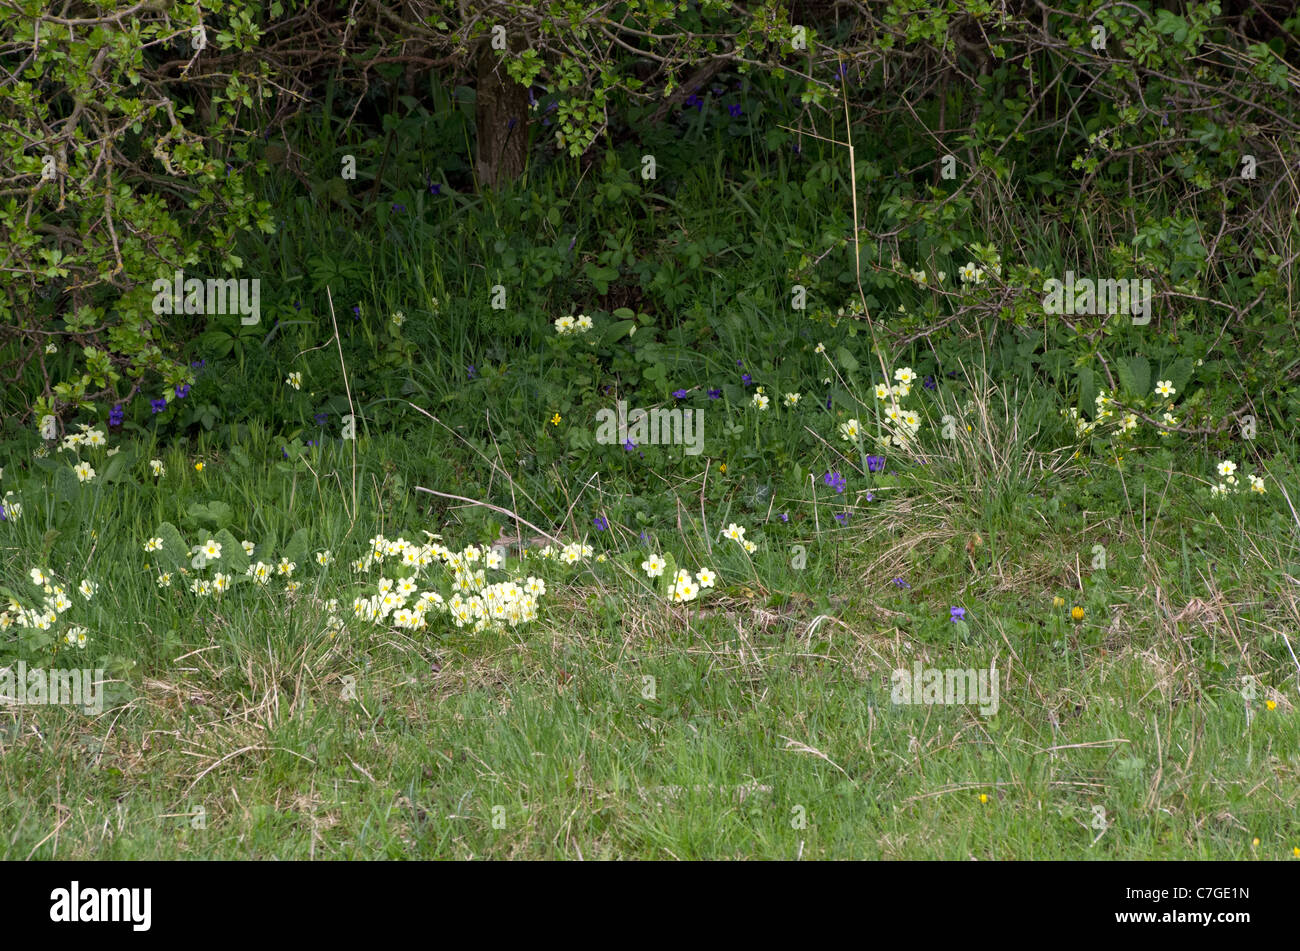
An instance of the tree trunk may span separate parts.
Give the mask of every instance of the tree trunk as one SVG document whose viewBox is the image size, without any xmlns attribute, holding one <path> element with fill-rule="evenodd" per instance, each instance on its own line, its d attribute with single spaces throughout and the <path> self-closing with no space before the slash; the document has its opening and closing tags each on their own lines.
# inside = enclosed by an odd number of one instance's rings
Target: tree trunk
<svg viewBox="0 0 1300 951">
<path fill-rule="evenodd" d="M 498 52 L 485 40 L 478 54 L 477 87 L 476 93 L 477 171 L 480 188 L 489 188 L 514 181 L 524 172 L 528 139 L 529 104 L 527 88 L 512 81 Z M 516 41 L 522 46 L 523 36 L 516 36 Z"/>
</svg>

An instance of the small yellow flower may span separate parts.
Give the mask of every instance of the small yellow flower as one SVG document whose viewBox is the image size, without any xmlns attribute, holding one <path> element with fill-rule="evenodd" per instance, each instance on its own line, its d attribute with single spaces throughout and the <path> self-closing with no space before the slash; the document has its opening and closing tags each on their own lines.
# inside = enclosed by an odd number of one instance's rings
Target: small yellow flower
<svg viewBox="0 0 1300 951">
<path fill-rule="evenodd" d="M 561 415 L 557 411 L 550 420 L 553 425 L 558 426 L 562 419 Z"/>
<path fill-rule="evenodd" d="M 1256 836 L 1252 841 L 1252 847 L 1258 847 L 1260 843 L 1260 839 Z"/>
<path fill-rule="evenodd" d="M 719 468 L 719 473 L 725 473 L 727 468 L 726 463 L 722 463 Z"/>
<path fill-rule="evenodd" d="M 1276 709 L 1277 705 L 1276 701 L 1270 699 L 1266 701 L 1266 707 L 1270 712 Z"/>
<path fill-rule="evenodd" d="M 1293 854 L 1296 858 L 1300 858 L 1300 847 L 1294 847 L 1293 850 Z"/>
<path fill-rule="evenodd" d="M 979 800 L 981 804 L 986 804 L 988 801 L 988 795 L 982 792 L 979 796 Z"/>
<path fill-rule="evenodd" d="M 195 463 L 194 466 L 195 471 L 202 472 L 204 468 L 204 463 L 200 461 Z"/>
<path fill-rule="evenodd" d="M 1080 606 L 1075 605 L 1071 611 L 1071 617 L 1076 621 L 1080 621 L 1084 619 L 1085 615 L 1085 610 Z"/>
<path fill-rule="evenodd" d="M 1053 598 L 1053 607 L 1058 608 L 1065 606 L 1065 601 L 1061 596 L 1057 596 Z"/>
</svg>

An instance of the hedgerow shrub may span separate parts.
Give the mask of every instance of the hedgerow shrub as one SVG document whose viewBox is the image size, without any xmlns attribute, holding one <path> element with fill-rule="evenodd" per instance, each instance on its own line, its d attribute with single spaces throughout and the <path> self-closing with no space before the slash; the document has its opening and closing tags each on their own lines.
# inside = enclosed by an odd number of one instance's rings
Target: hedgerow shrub
<svg viewBox="0 0 1300 951">
<path fill-rule="evenodd" d="M 187 276 L 261 278 L 238 253 L 241 239 L 275 230 L 269 202 L 257 196 L 274 180 L 287 202 L 296 193 L 374 223 L 392 211 L 380 192 L 421 189 L 394 129 L 420 123 L 429 76 L 449 87 L 486 74 L 527 89 L 528 115 L 479 115 L 529 137 L 527 176 L 606 148 L 631 156 L 651 142 L 672 165 L 692 158 L 679 144 L 682 114 L 742 116 L 754 163 L 771 168 L 779 155 L 802 159 L 796 214 L 814 223 L 783 237 L 789 266 L 757 298 L 785 302 L 794 283 L 807 288 L 812 319 L 868 325 L 876 344 L 896 349 L 923 340 L 943 363 L 992 322 L 1041 330 L 1041 345 L 1007 354 L 1054 373 L 1086 409 L 1095 390 L 1118 391 L 1136 349 L 1155 364 L 1214 349 L 1240 355 L 1243 377 L 1206 388 L 1184 428 L 1210 435 L 1260 401 L 1280 419 L 1294 412 L 1291 307 L 1295 273 L 1297 19 L 1288 4 L 1079 4 L 1058 13 L 1034 3 L 898 0 L 860 5 L 851 15 L 830 5 L 667 3 L 476 4 L 464 20 L 455 4 L 416 2 L 348 8 L 322 3 L 70 4 L 56 16 L 33 0 L 0 9 L 0 112 L 9 167 L 0 213 L 7 236 L 0 311 L 7 416 L 31 439 L 47 416 L 141 420 L 193 376 L 180 346 L 199 334 L 261 339 L 227 315 L 155 314 L 153 281 L 182 268 Z M 660 309 L 669 323 L 689 316 L 689 290 L 644 261 L 661 250 L 665 235 L 647 226 L 634 235 L 641 247 L 588 252 L 580 267 L 541 267 L 556 280 L 528 303 L 545 311 L 559 300 L 633 284 L 641 309 Z M 1077 262 L 1077 273 L 1154 281 L 1152 324 L 1133 328 L 1122 315 L 1041 318 L 1047 258 Z M 356 180 L 343 177 L 338 149 L 299 153 L 290 121 L 307 107 L 341 140 L 358 140 Z M 912 278 L 998 259 L 987 280 L 964 290 Z M 610 205 L 653 185 L 623 166 L 603 179 Z M 510 240 L 497 252 L 515 259 L 483 262 L 506 273 L 521 269 Z M 739 339 L 748 329 L 723 313 L 712 330 Z M 686 260 L 707 261 L 721 250 L 703 243 Z M 351 268 L 320 263 L 345 281 Z"/>
</svg>

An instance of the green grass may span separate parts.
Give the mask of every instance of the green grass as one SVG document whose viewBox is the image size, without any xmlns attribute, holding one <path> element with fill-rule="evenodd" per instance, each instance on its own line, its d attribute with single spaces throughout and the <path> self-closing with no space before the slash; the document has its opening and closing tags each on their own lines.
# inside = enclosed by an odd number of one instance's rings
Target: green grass
<svg viewBox="0 0 1300 951">
<path fill-rule="evenodd" d="M 35 454 L 33 428 L 6 421 L 0 494 L 15 490 L 23 515 L 0 522 L 0 594 L 39 606 L 31 568 L 52 572 L 74 603 L 50 630 L 0 629 L 0 665 L 103 667 L 113 681 L 101 715 L 55 706 L 0 706 L 0 856 L 7 858 L 1124 858 L 1290 859 L 1300 847 L 1300 666 L 1300 480 L 1290 420 L 1291 377 L 1245 364 L 1219 313 L 1186 299 L 1177 324 L 1045 319 L 1035 303 L 1042 274 L 1106 272 L 1110 240 L 1018 195 L 926 201 L 905 214 L 874 176 L 864 224 L 902 236 L 870 249 L 864 268 L 872 321 L 836 314 L 857 298 L 845 156 L 809 138 L 798 156 L 751 128 L 693 115 L 686 127 L 654 129 L 587 168 L 538 158 L 516 190 L 421 192 L 421 149 L 394 149 L 384 191 L 342 200 L 285 174 L 262 180 L 281 227 L 239 251 L 263 283 L 264 326 L 249 331 L 215 320 L 190 342 L 194 390 L 155 418 L 141 394 L 107 449 L 81 449 L 98 476 L 81 484 L 62 453 Z M 511 554 L 506 571 L 546 578 L 537 622 L 474 634 L 435 614 L 423 632 L 369 623 L 348 610 L 382 572 L 350 570 L 374 534 L 463 548 L 517 527 L 500 509 L 595 548 L 580 567 Z M 1179 377 L 1175 413 L 1221 415 L 1251 398 L 1260 431 L 1076 435 L 1069 408 L 1095 419 L 1093 392 L 1145 376 L 1125 399 L 1158 416 L 1154 380 Z M 595 445 L 595 413 L 621 397 L 633 407 L 685 405 L 705 412 L 705 452 Z M 998 669 L 1000 706 L 893 704 L 888 675 L 917 662 L 934 669 Z M 879 421 L 874 386 L 903 366 L 919 376 L 903 405 L 920 416 L 919 439 L 872 462 Z M 312 182 L 335 176 L 339 149 L 373 149 L 313 116 L 294 132 Z M 696 601 L 672 606 L 639 566 L 653 552 L 720 579 Z M 963 291 L 954 275 L 980 241 L 1000 247 L 1008 283 Z M 244 538 L 262 561 L 295 560 L 293 596 L 279 576 L 263 591 L 241 576 Z M 1267 493 L 1210 498 L 1222 459 L 1266 476 Z M 189 581 L 230 569 L 238 581 L 220 600 L 190 595 Z M 190 569 L 187 547 L 230 532 L 216 568 Z M 859 168 L 889 167 L 891 142 L 859 139 Z M 555 317 L 593 314 L 591 335 L 557 338 Z M 920 288 L 892 268 L 894 252 L 931 274 Z M 180 551 L 144 552 L 166 524 L 179 532 Z M 643 148 L 658 155 L 659 181 L 634 176 Z M 733 521 L 758 545 L 752 556 L 720 533 Z M 85 649 L 62 644 L 71 624 L 88 628 Z M 838 438 L 848 419 L 861 420 L 860 444 Z M 791 309 L 793 284 L 808 290 L 808 310 Z M 343 414 L 356 415 L 356 441 L 341 439 Z M 508 288 L 506 309 L 489 306 L 494 284 Z M 89 602 L 75 592 L 84 577 L 100 585 Z M 759 385 L 772 400 L 767 412 L 750 404 Z M 1144 212 L 1170 215 L 1161 192 Z"/>
<path fill-rule="evenodd" d="M 1069 486 L 1119 477 L 1111 468 L 997 443 L 1015 434 L 990 425 L 985 450 L 937 455 L 839 528 L 823 512 L 818 536 L 801 513 L 790 536 L 741 514 L 700 519 L 690 486 L 681 494 L 682 535 L 661 534 L 663 552 L 721 574 L 713 594 L 675 608 L 619 567 L 622 551 L 647 551 L 635 536 L 587 532 L 607 561 L 567 570 L 529 555 L 530 569 L 549 577 L 540 621 L 514 630 L 404 632 L 351 618 L 332 636 L 321 600 L 353 598 L 358 586 L 347 566 L 374 533 L 441 532 L 449 547 L 484 539 L 478 510 L 451 510 L 438 520 L 384 482 L 419 467 L 408 442 L 380 435 L 359 440 L 360 512 L 350 525 L 351 456 L 338 446 L 314 465 L 235 464 L 227 452 L 168 453 L 161 490 L 144 481 L 80 487 L 81 530 L 94 525 L 97 537 L 50 538 L 50 557 L 39 557 L 60 509 L 33 497 L 3 543 L 4 584 L 20 590 L 28 567 L 47 566 L 70 587 L 89 574 L 101 590 L 67 614 L 95 632 L 86 650 L 64 649 L 53 664 L 105 659 L 124 683 L 99 717 L 59 707 L 9 707 L 0 717 L 0 818 L 6 857 L 443 857 L 1282 858 L 1300 843 L 1295 671 L 1282 636 L 1298 619 L 1295 584 L 1277 571 L 1294 557 L 1294 537 L 1268 531 L 1249 510 L 1228 522 L 1192 496 L 1153 498 L 1125 513 L 1080 512 Z M 188 543 L 210 532 L 186 515 L 192 503 L 226 500 L 234 536 L 289 538 L 299 526 L 339 558 L 329 570 L 300 563 L 297 596 L 240 585 L 219 602 L 157 587 L 141 544 L 163 520 L 182 525 Z M 887 673 L 918 660 L 933 668 L 999 668 L 1000 711 L 987 719 L 973 706 L 891 704 Z M 763 539 L 752 560 L 716 533 L 733 517 Z M 795 571 L 785 543 L 799 537 L 808 548 L 805 568 Z M 1093 539 L 1107 544 L 1107 569 L 1089 568 Z M 1259 683 L 1248 713 L 1240 683 L 1246 674 Z M 273 456 L 267 440 L 244 447 L 250 460 Z M 966 607 L 967 624 L 948 620 L 951 605 Z M 1108 828 L 1094 829 L 1095 807 L 1104 808 Z M 1077 603 L 1088 613 L 1078 624 L 1066 612 Z"/>
</svg>

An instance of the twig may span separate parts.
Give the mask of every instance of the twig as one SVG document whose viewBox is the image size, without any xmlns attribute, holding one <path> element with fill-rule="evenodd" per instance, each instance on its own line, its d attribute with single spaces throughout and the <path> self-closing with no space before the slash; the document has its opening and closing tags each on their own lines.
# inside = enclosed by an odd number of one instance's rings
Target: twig
<svg viewBox="0 0 1300 951">
<path fill-rule="evenodd" d="M 516 513 L 504 508 L 485 502 L 457 495 L 445 493 L 419 486 L 414 486 L 416 490 L 437 496 L 465 502 L 469 504 L 485 507 L 502 514 L 522 523 L 546 539 L 559 544 L 564 544 L 563 540 L 543 530 Z"/>
</svg>

